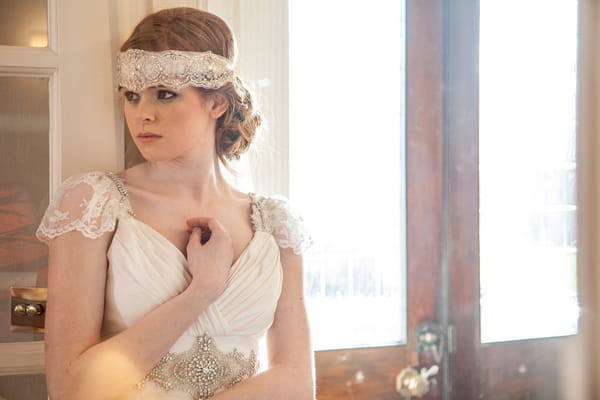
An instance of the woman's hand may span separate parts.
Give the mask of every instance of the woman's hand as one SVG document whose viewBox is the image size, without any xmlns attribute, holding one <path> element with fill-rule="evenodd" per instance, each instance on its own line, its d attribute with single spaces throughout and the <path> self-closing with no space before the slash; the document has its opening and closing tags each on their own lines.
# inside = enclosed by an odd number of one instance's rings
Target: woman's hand
<svg viewBox="0 0 600 400">
<path fill-rule="evenodd" d="M 193 277 L 190 287 L 203 297 L 212 302 L 223 292 L 233 260 L 233 247 L 231 237 L 220 222 L 215 218 L 197 217 L 186 220 L 191 234 L 187 246 L 187 253 L 188 267 Z"/>
</svg>

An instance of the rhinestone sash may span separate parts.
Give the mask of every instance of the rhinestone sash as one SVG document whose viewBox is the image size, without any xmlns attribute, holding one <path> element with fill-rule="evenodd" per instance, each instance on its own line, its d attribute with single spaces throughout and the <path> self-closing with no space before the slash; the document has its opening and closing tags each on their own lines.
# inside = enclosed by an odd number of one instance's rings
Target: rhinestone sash
<svg viewBox="0 0 600 400">
<path fill-rule="evenodd" d="M 230 387 L 243 380 L 255 375 L 258 369 L 258 361 L 254 351 L 247 357 L 235 349 L 228 353 L 223 353 L 215 346 L 211 337 L 207 333 L 197 338 L 195 343 L 190 350 L 182 353 L 169 353 L 165 355 L 146 377 L 137 386 L 137 390 L 142 390 L 148 382 L 153 382 L 167 392 L 175 389 L 179 389 L 192 395 L 194 399 L 206 399 L 221 391 Z"/>
</svg>

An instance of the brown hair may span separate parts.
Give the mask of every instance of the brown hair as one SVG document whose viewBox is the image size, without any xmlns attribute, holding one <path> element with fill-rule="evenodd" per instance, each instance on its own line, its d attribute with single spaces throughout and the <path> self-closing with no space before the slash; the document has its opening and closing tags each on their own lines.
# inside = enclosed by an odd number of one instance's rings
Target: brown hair
<svg viewBox="0 0 600 400">
<path fill-rule="evenodd" d="M 147 16 L 136 26 L 132 34 L 123 44 L 120 50 L 137 49 L 152 51 L 175 50 L 204 52 L 209 51 L 222 56 L 234 63 L 237 55 L 237 49 L 235 39 L 232 32 L 226 23 L 216 15 L 193 8 L 181 7 L 162 10 Z M 228 108 L 225 112 L 217 121 L 215 135 L 215 146 L 217 155 L 224 165 L 228 167 L 228 160 L 239 159 L 240 155 L 247 151 L 254 138 L 262 120 L 260 113 L 255 109 L 251 93 L 238 76 L 233 81 L 216 90 L 197 89 L 204 93 L 219 92 L 225 96 L 229 104 Z"/>
</svg>

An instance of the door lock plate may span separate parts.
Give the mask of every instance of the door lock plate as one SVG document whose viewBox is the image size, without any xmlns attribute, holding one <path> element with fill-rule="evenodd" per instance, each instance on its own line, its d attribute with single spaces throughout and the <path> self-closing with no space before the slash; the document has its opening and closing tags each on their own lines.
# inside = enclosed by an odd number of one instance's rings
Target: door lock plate
<svg viewBox="0 0 600 400">
<path fill-rule="evenodd" d="M 444 326 L 440 324 L 428 323 L 424 324 L 419 324 L 417 331 L 417 350 L 419 353 L 430 352 L 437 352 L 441 353 L 445 341 L 446 331 Z"/>
<path fill-rule="evenodd" d="M 29 287 L 10 287 L 11 303 L 11 330 L 22 330 L 38 332 L 43 331 L 45 319 L 45 314 L 47 294 L 47 288 Z"/>
</svg>

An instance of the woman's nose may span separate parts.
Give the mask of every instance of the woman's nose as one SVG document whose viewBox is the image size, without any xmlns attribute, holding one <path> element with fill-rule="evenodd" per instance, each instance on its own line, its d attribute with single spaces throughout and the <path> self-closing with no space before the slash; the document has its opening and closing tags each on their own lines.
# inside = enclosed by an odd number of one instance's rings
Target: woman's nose
<svg viewBox="0 0 600 400">
<path fill-rule="evenodd" d="M 156 111 L 153 104 L 151 100 L 141 98 L 139 103 L 138 112 L 138 119 L 145 123 L 154 121 L 156 117 Z"/>
</svg>

